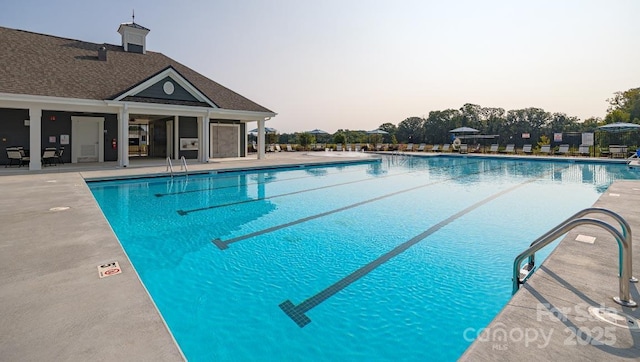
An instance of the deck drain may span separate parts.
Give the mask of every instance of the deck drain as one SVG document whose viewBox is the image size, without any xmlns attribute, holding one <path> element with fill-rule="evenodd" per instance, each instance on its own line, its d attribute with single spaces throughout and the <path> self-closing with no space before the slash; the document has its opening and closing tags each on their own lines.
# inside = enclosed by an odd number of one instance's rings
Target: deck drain
<svg viewBox="0 0 640 362">
<path fill-rule="evenodd" d="M 579 234 L 576 238 L 575 240 L 578 241 L 585 243 L 594 244 L 596 237 Z"/>
<path fill-rule="evenodd" d="M 64 211 L 70 209 L 70 207 L 62 206 L 64 207 L 53 207 L 48 210 L 50 211 Z"/>
<path fill-rule="evenodd" d="M 640 321 L 636 318 L 614 309 L 601 307 L 600 308 L 594 307 L 589 307 L 589 312 L 594 316 L 601 320 L 621 328 L 626 328 L 634 332 L 640 331 L 640 327 L 639 325 Z"/>
<path fill-rule="evenodd" d="M 55 183 L 58 181 L 56 180 L 48 180 L 45 182 L 50 183 Z"/>
<path fill-rule="evenodd" d="M 114 275 L 121 274 L 122 272 L 118 262 L 114 261 L 112 262 L 100 265 L 97 266 L 99 273 L 99 278 L 103 278 Z"/>
<path fill-rule="evenodd" d="M 614 197 L 618 197 L 621 195 L 617 193 L 610 193 L 609 196 Z"/>
</svg>

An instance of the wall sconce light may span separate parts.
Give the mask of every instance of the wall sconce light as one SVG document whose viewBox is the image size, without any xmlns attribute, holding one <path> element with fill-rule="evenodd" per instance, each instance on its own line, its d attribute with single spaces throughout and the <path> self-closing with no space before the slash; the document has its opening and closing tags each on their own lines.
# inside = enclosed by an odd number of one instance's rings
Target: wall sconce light
<svg viewBox="0 0 640 362">
<path fill-rule="evenodd" d="M 24 120 L 24 126 L 28 127 L 29 125 L 30 127 L 30 120 L 26 119 L 28 120 Z"/>
</svg>

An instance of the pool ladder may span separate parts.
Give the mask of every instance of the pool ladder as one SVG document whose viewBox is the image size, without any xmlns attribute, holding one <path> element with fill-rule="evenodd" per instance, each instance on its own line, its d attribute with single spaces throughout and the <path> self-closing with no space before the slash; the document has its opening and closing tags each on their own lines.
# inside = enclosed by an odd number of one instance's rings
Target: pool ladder
<svg viewBox="0 0 640 362">
<path fill-rule="evenodd" d="M 186 160 L 184 156 L 180 157 L 181 165 L 180 170 L 184 172 L 186 177 L 188 177 L 188 170 Z M 166 162 L 166 172 L 170 172 L 170 176 L 173 177 L 174 170 L 173 169 L 172 162 L 170 157 L 167 157 Z"/>
<path fill-rule="evenodd" d="M 515 258 L 513 265 L 513 285 L 512 294 L 514 294 L 519 290 L 519 286 L 525 283 L 533 273 L 535 269 L 535 253 L 561 236 L 579 225 L 588 224 L 600 227 L 612 234 L 617 242 L 619 250 L 619 296 L 613 298 L 615 302 L 623 306 L 630 307 L 636 307 L 637 303 L 630 298 L 629 282 L 635 283 L 639 281 L 632 274 L 632 236 L 629 224 L 619 215 L 607 209 L 599 208 L 587 208 L 575 214 L 531 243 L 529 248 L 524 251 Z M 599 213 L 608 215 L 617 221 L 621 227 L 622 233 L 608 223 L 600 220 L 588 218 L 583 218 L 586 214 Z M 522 263 L 527 259 L 527 264 L 525 264 L 521 269 Z"/>
</svg>

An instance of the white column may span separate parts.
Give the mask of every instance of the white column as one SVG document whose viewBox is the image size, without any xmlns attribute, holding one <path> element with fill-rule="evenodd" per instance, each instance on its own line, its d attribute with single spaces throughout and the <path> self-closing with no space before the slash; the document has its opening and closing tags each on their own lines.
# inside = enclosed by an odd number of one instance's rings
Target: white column
<svg viewBox="0 0 640 362">
<path fill-rule="evenodd" d="M 201 145 L 202 153 L 200 161 L 205 163 L 209 161 L 210 151 L 209 149 L 210 145 L 210 112 L 208 112 L 203 116 L 202 129 L 202 138 Z"/>
<path fill-rule="evenodd" d="M 180 159 L 179 154 L 179 150 L 180 146 L 179 141 L 179 116 L 174 116 L 174 133 L 173 131 L 174 139 L 174 157 L 175 161 Z"/>
<path fill-rule="evenodd" d="M 128 105 L 125 104 L 121 109 L 119 114 L 118 141 L 118 161 L 120 167 L 126 167 L 129 165 L 128 138 L 128 127 L 129 116 Z"/>
<path fill-rule="evenodd" d="M 29 170 L 39 170 L 42 168 L 41 157 L 41 138 L 42 140 L 41 129 L 42 109 L 36 108 L 29 108 L 30 140 L 29 145 L 30 155 L 30 159 Z"/>
<path fill-rule="evenodd" d="M 196 158 L 199 163 L 202 159 L 203 151 L 204 144 L 203 146 L 203 133 L 202 126 L 204 122 L 204 117 L 200 116 L 196 116 L 197 127 L 198 149 L 197 156 Z"/>
<path fill-rule="evenodd" d="M 265 138 L 265 121 L 265 119 L 258 120 L 258 134 L 257 138 L 258 138 L 257 142 L 258 146 L 258 159 L 264 159 L 265 157 L 265 145 L 266 147 Z"/>
<path fill-rule="evenodd" d="M 246 122 L 241 125 L 244 125 L 244 150 L 245 151 L 241 150 L 241 155 L 245 154 L 244 155 L 243 157 L 246 157 L 248 154 L 249 145 L 248 144 L 248 131 L 247 129 L 248 125 Z"/>
</svg>

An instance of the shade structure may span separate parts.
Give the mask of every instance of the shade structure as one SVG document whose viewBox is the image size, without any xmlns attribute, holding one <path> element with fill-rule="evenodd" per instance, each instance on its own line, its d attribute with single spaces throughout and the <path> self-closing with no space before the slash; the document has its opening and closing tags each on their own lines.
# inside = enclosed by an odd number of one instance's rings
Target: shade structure
<svg viewBox="0 0 640 362">
<path fill-rule="evenodd" d="M 268 127 L 265 127 L 265 133 L 276 133 L 277 131 L 276 129 Z M 258 133 L 258 129 L 256 128 L 251 130 L 250 129 L 249 133 Z"/>
<path fill-rule="evenodd" d="M 479 130 L 469 127 L 461 127 L 448 131 L 451 133 L 475 133 L 480 132 Z"/>
<path fill-rule="evenodd" d="M 632 131 L 640 129 L 640 124 L 628 123 L 623 122 L 619 122 L 617 123 L 612 123 L 597 127 L 598 131 L 599 130 L 616 133 L 617 132 L 623 132 Z"/>
<path fill-rule="evenodd" d="M 328 134 L 328 132 L 327 132 L 319 129 L 315 129 L 311 131 L 306 132 L 308 133 L 316 135 L 324 134 Z"/>
<path fill-rule="evenodd" d="M 389 133 L 383 130 L 377 129 L 376 130 L 368 131 L 367 130 L 367 134 L 387 134 Z"/>
</svg>

